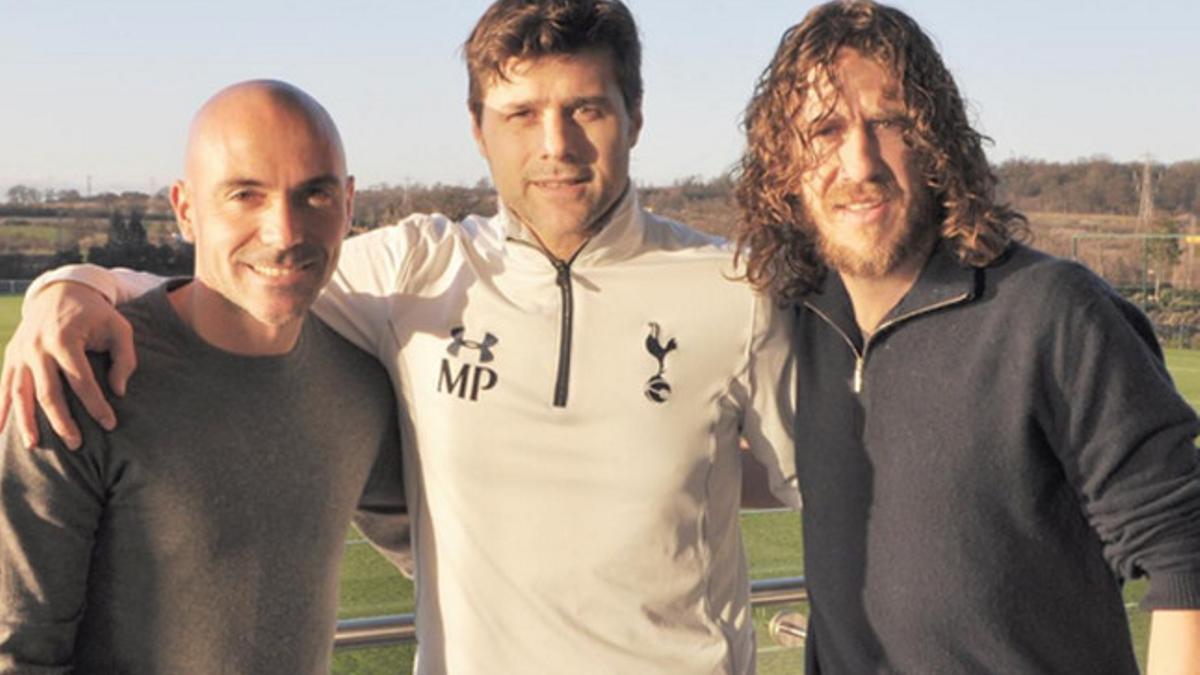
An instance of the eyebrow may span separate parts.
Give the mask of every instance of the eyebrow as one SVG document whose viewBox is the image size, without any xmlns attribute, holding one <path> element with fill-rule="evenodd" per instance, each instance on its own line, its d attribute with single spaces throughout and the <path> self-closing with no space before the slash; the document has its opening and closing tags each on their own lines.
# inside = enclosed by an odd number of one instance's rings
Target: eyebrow
<svg viewBox="0 0 1200 675">
<path fill-rule="evenodd" d="M 612 100 L 607 96 L 599 95 L 601 96 L 581 97 L 568 101 L 568 107 L 580 107 L 588 105 L 597 105 L 606 106 L 611 104 Z"/>
<path fill-rule="evenodd" d="M 302 187 L 340 186 L 343 182 L 341 178 L 334 174 L 324 174 L 304 180 L 299 186 Z"/>
<path fill-rule="evenodd" d="M 241 188 L 260 188 L 266 185 L 262 180 L 250 178 L 237 177 L 220 182 L 217 186 L 218 191 L 224 191 Z M 298 186 L 302 188 L 342 185 L 342 179 L 334 174 L 323 174 L 306 179 Z"/>
<path fill-rule="evenodd" d="M 218 183 L 216 187 L 218 191 L 224 192 L 230 189 L 252 187 L 261 187 L 265 184 L 263 182 L 255 179 L 245 178 L 232 178 Z"/>
<path fill-rule="evenodd" d="M 609 96 L 602 95 L 571 98 L 561 104 L 566 108 L 577 108 L 589 105 L 604 106 L 611 106 L 613 102 Z M 542 99 L 531 98 L 516 101 L 494 108 L 501 112 L 507 112 L 535 107 L 538 107 L 541 103 Z"/>
</svg>

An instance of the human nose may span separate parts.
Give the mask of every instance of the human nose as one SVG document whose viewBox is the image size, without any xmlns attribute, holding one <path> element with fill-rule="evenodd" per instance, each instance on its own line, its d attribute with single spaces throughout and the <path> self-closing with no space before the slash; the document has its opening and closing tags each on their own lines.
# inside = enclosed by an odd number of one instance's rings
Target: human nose
<svg viewBox="0 0 1200 675">
<path fill-rule="evenodd" d="M 574 131 L 571 117 L 560 112 L 550 112 L 543 117 L 542 128 L 542 136 L 543 156 L 556 159 L 569 156 Z"/>
<path fill-rule="evenodd" d="M 303 228 L 298 210 L 287 198 L 281 198 L 264 214 L 259 229 L 259 238 L 263 243 L 281 249 L 289 248 L 303 239 Z"/>
<path fill-rule="evenodd" d="M 844 179 L 855 182 L 864 182 L 877 179 L 883 170 L 883 162 L 878 138 L 869 125 L 863 124 L 854 124 L 846 131 L 839 152 L 839 162 Z"/>
</svg>

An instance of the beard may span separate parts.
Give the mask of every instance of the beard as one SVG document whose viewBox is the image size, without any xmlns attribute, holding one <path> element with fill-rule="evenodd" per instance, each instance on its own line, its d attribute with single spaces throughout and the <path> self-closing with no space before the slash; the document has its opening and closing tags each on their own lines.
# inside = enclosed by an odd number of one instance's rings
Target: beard
<svg viewBox="0 0 1200 675">
<path fill-rule="evenodd" d="M 809 207 L 805 206 L 805 214 L 813 229 L 817 254 L 826 266 L 846 275 L 862 278 L 879 278 L 889 274 L 908 261 L 925 253 L 937 234 L 929 192 L 922 189 L 913 193 L 905 205 L 904 211 L 894 215 L 886 221 L 857 226 L 853 231 L 844 231 L 836 225 L 822 224 Z M 867 183 L 846 186 L 829 194 L 824 207 L 885 198 L 899 202 L 903 194 L 899 187 L 892 184 Z"/>
<path fill-rule="evenodd" d="M 877 245 L 865 250 L 846 245 L 827 237 L 821 230 L 817 231 L 816 246 L 818 255 L 827 266 L 847 275 L 865 278 L 882 277 L 896 270 L 901 264 L 926 251 L 933 238 L 934 231 L 932 227 L 923 223 L 918 226 L 905 231 L 901 237 L 890 239 L 884 239 Z"/>
</svg>

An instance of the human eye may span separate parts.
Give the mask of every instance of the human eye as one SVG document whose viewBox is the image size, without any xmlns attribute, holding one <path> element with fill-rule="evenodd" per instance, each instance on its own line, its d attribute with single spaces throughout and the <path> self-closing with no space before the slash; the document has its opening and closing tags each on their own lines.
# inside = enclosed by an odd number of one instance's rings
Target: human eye
<svg viewBox="0 0 1200 675">
<path fill-rule="evenodd" d="M 317 208 L 323 208 L 332 205 L 335 201 L 335 194 L 333 188 L 326 186 L 312 187 L 305 191 L 304 196 L 306 203 Z"/>
<path fill-rule="evenodd" d="M 827 118 L 816 123 L 811 127 L 808 134 L 810 143 L 814 145 L 818 150 L 825 148 L 836 143 L 838 139 L 844 131 L 845 125 L 842 120 L 835 118 Z"/>
<path fill-rule="evenodd" d="M 572 112 L 574 118 L 581 121 L 593 121 L 603 118 L 607 112 L 601 105 L 588 103 L 575 107 Z"/>
<path fill-rule="evenodd" d="M 534 114 L 533 110 L 529 108 L 516 108 L 509 111 L 505 114 L 505 120 L 509 122 L 518 123 L 522 123 L 530 121 L 533 118 Z"/>
<path fill-rule="evenodd" d="M 877 129 L 883 131 L 889 131 L 901 133 L 907 132 L 911 125 L 907 117 L 901 114 L 883 116 L 870 123 Z"/>
<path fill-rule="evenodd" d="M 833 124 L 822 124 L 813 128 L 810 135 L 814 138 L 819 138 L 821 139 L 833 137 L 837 132 L 837 127 Z"/>
<path fill-rule="evenodd" d="M 228 192 L 227 197 L 228 201 L 241 206 L 249 206 L 261 201 L 262 197 L 261 192 L 252 188 L 246 187 L 233 188 Z"/>
</svg>

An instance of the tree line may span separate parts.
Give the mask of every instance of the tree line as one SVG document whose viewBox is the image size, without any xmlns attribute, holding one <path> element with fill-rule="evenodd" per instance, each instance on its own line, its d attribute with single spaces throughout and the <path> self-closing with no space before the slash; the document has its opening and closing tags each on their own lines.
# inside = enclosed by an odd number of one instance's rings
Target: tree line
<svg viewBox="0 0 1200 675">
<path fill-rule="evenodd" d="M 999 180 L 997 198 L 1023 211 L 1114 214 L 1131 215 L 1138 213 L 1142 164 L 1098 157 L 1066 163 L 1026 159 L 1009 160 L 993 168 Z M 164 221 L 173 219 L 165 188 L 152 195 L 140 192 L 106 193 L 84 197 L 75 190 L 41 190 L 19 185 L 7 189 L 7 203 L 0 206 L 0 218 L 89 218 L 109 220 L 109 243 L 104 247 L 93 247 L 98 258 L 132 255 L 163 258 L 163 253 L 149 254 L 142 221 Z M 493 214 L 497 207 L 495 192 L 485 179 L 472 186 L 436 184 L 376 185 L 357 191 L 353 219 L 355 232 L 393 223 L 413 213 L 438 212 L 457 220 L 471 213 Z M 726 174 L 714 178 L 688 177 L 666 186 L 638 186 L 642 202 L 650 210 L 694 225 L 706 231 L 726 234 L 737 214 L 732 199 L 733 178 Z M 1200 160 L 1152 165 L 1154 205 L 1159 214 L 1200 214 Z M 132 238 L 123 228 L 134 223 Z M 93 251 L 81 251 L 80 256 L 91 259 Z"/>
<path fill-rule="evenodd" d="M 1103 157 L 1069 162 L 1051 162 L 1027 159 L 1009 160 L 992 168 L 998 178 L 997 199 L 1022 211 L 1133 215 L 1138 214 L 1143 163 L 1117 162 Z M 439 212 L 456 219 L 471 213 L 490 214 L 496 211 L 495 195 L 490 185 L 483 181 L 472 187 L 437 185 L 374 186 L 358 192 L 354 221 L 357 228 L 368 229 L 391 223 L 412 213 Z M 732 202 L 733 178 L 727 174 L 713 178 L 687 177 L 666 186 L 639 186 L 642 203 L 654 211 L 710 231 L 726 232 L 737 212 Z M 1200 160 L 1151 165 L 1154 208 L 1161 214 L 1200 214 Z"/>
<path fill-rule="evenodd" d="M 136 205 L 126 210 L 113 208 L 108 214 L 107 241 L 100 245 L 83 246 L 79 243 L 64 247 L 52 255 L 38 255 L 34 256 L 15 254 L 0 255 L 0 278 L 30 278 L 47 269 L 70 263 L 88 262 L 108 267 L 128 267 L 166 275 L 189 275 L 193 272 L 193 248 L 180 240 L 157 245 L 149 241 L 144 223 L 146 212 L 144 206 Z"/>
<path fill-rule="evenodd" d="M 1059 163 L 1025 159 L 1006 161 L 994 169 L 999 179 L 998 198 L 1021 210 L 1032 211 L 1134 215 L 1138 213 L 1143 164 L 1115 162 L 1104 157 L 1067 163 Z M 1169 164 L 1151 164 L 1154 209 L 1170 214 L 1200 213 L 1200 159 Z"/>
<path fill-rule="evenodd" d="M 7 202 L 0 204 L 0 217 L 19 218 L 107 218 L 116 210 L 128 212 L 138 208 L 146 220 L 162 221 L 173 219 L 165 188 L 152 196 L 139 191 L 105 192 L 85 197 L 74 189 L 55 190 L 51 189 L 42 190 L 19 184 L 6 189 Z"/>
</svg>

